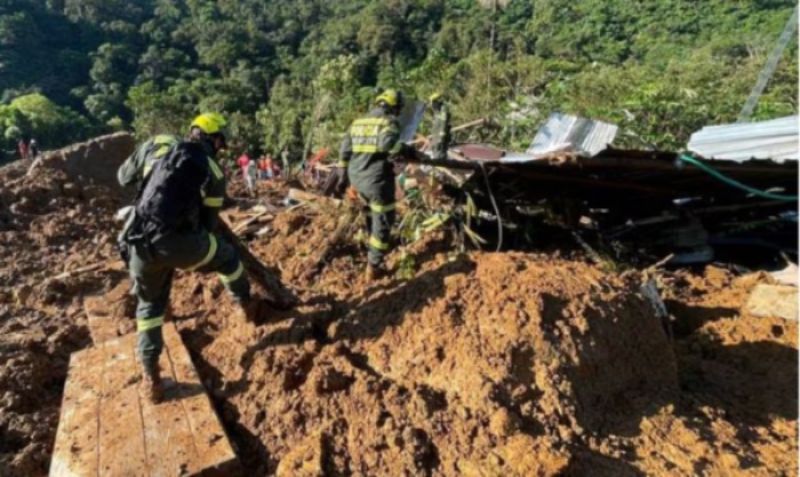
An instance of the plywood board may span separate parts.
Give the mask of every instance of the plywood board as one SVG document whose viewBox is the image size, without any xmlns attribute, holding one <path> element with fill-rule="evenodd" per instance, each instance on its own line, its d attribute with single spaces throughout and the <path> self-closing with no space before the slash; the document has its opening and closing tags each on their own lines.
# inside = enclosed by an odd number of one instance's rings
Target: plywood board
<svg viewBox="0 0 800 477">
<path fill-rule="evenodd" d="M 165 349 L 160 362 L 165 387 L 164 400 L 158 404 L 151 404 L 139 394 L 139 368 L 135 357 L 136 335 L 132 334 L 102 342 L 94 347 L 72 354 L 50 472 L 55 477 L 95 475 L 112 476 L 188 476 L 235 475 L 239 470 L 239 463 L 174 324 L 169 323 L 164 326 Z"/>
</svg>

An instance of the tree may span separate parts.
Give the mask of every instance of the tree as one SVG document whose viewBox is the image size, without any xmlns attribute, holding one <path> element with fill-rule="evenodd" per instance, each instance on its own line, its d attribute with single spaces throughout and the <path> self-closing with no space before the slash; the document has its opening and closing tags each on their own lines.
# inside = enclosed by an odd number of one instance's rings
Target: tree
<svg viewBox="0 0 800 477">
<path fill-rule="evenodd" d="M 141 136 L 162 131 L 178 132 L 199 111 L 217 110 L 232 118 L 232 128 L 253 148 L 276 151 L 287 145 L 298 158 L 305 147 L 335 146 L 348 122 L 367 108 L 376 87 L 396 86 L 412 96 L 425 97 L 435 90 L 447 91 L 455 121 L 490 115 L 501 127 L 471 139 L 494 141 L 511 148 L 522 148 L 551 110 L 608 118 L 664 147 L 679 147 L 690 129 L 703 122 L 726 120 L 732 104 L 741 104 L 759 69 L 794 5 L 787 0 L 749 2 L 664 0 L 657 2 L 632 2 L 624 0 L 385 0 L 95 0 L 3 0 L 0 7 L 0 103 L 8 106 L 13 99 L 39 92 L 54 103 L 90 119 L 83 134 L 134 127 Z M 756 119 L 797 112 L 797 47 L 794 41 L 758 106 Z"/>
<path fill-rule="evenodd" d="M 67 108 L 60 107 L 41 94 L 35 93 L 16 98 L 7 106 L 3 107 L 2 116 L 3 128 L 7 130 L 12 127 L 16 127 L 24 137 L 35 137 L 42 147 L 56 147 L 78 140 L 92 128 L 86 118 Z"/>
</svg>

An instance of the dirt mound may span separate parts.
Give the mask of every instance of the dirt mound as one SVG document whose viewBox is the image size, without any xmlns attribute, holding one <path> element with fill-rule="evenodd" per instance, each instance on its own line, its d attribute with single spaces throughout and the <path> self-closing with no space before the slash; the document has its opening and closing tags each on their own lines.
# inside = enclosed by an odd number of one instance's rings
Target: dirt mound
<svg viewBox="0 0 800 477">
<path fill-rule="evenodd" d="M 133 151 L 135 146 L 135 138 L 129 132 L 119 132 L 99 137 L 58 150 L 47 152 L 35 161 L 32 170 L 42 166 L 48 169 L 58 169 L 64 171 L 72 180 L 85 181 L 92 181 L 96 184 L 116 188 L 117 183 L 116 172 L 118 168 Z"/>
<path fill-rule="evenodd" d="M 635 281 L 610 277 L 582 264 L 543 260 L 520 254 L 474 255 L 455 262 L 444 261 L 408 282 L 373 288 L 349 303 L 336 303 L 330 308 L 346 312 L 338 319 L 332 310 L 326 317 L 308 310 L 314 323 L 330 321 L 330 327 L 299 333 L 308 318 L 297 316 L 284 323 L 248 330 L 224 330 L 201 355 L 222 374 L 220 385 L 227 390 L 226 408 L 268 448 L 267 472 L 282 468 L 308 445 L 307 434 L 313 429 L 321 433 L 313 445 L 323 445 L 321 463 L 335 473 L 391 474 L 395 472 L 461 474 L 471 469 L 506 468 L 523 476 L 523 471 L 550 468 L 543 455 L 552 455 L 555 471 L 569 463 L 569 445 L 589 428 L 600 429 L 629 414 L 650 412 L 655 404 L 672 400 L 677 392 L 676 366 L 667 338 L 649 303 L 635 293 Z M 512 452 L 522 441 L 543 453 L 503 463 L 503 452 Z M 230 360 L 242 355 L 240 363 Z"/>
</svg>

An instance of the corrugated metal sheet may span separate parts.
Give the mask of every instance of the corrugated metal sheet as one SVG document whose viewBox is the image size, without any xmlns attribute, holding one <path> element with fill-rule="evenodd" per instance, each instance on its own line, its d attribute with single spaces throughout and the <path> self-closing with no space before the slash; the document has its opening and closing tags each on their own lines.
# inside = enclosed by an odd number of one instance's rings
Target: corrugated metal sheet
<svg viewBox="0 0 800 477">
<path fill-rule="evenodd" d="M 419 126 L 423 118 L 425 110 L 425 103 L 418 101 L 407 101 L 398 119 L 401 129 L 399 137 L 400 142 L 408 143 L 414 140 Z"/>
<path fill-rule="evenodd" d="M 557 152 L 573 152 L 581 155 L 592 156 L 607 148 L 613 141 L 616 136 L 618 129 L 616 125 L 594 120 L 558 113 L 553 113 L 545 124 L 537 133 L 531 145 L 526 152 L 534 156 L 541 156 Z"/>
<path fill-rule="evenodd" d="M 501 160 L 501 162 L 506 163 L 525 163 L 530 162 L 538 158 L 537 157 L 529 154 L 524 153 L 512 152 L 508 152 Z"/>
<path fill-rule="evenodd" d="M 799 117 L 795 115 L 767 121 L 710 126 L 705 127 L 691 136 L 688 149 L 706 158 L 730 160 L 741 162 L 751 159 L 771 159 L 778 162 L 798 159 L 798 128 L 800 124 Z"/>
</svg>

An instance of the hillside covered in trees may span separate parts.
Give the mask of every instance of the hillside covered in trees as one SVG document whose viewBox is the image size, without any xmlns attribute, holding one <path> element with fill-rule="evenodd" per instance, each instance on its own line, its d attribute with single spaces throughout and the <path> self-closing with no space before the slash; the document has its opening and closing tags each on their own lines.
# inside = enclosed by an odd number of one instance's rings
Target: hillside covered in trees
<svg viewBox="0 0 800 477">
<path fill-rule="evenodd" d="M 34 135 L 47 149 L 104 131 L 133 128 L 141 136 L 160 131 L 182 131 L 191 116 L 201 110 L 221 110 L 231 118 L 232 135 L 248 147 L 274 152 L 286 146 L 297 158 L 306 144 L 333 145 L 348 122 L 365 108 L 377 87 L 396 87 L 422 98 L 436 90 L 445 92 L 451 101 L 455 123 L 489 114 L 499 125 L 482 138 L 513 148 L 524 148 L 547 114 L 556 110 L 610 120 L 631 132 L 627 139 L 671 149 L 682 148 L 691 132 L 707 124 L 734 120 L 792 11 L 792 0 L 274 0 L 0 0 L 0 140 L 7 156 L 19 134 Z M 797 112 L 797 46 L 794 40 L 756 110 L 755 118 L 769 118 Z"/>
</svg>

